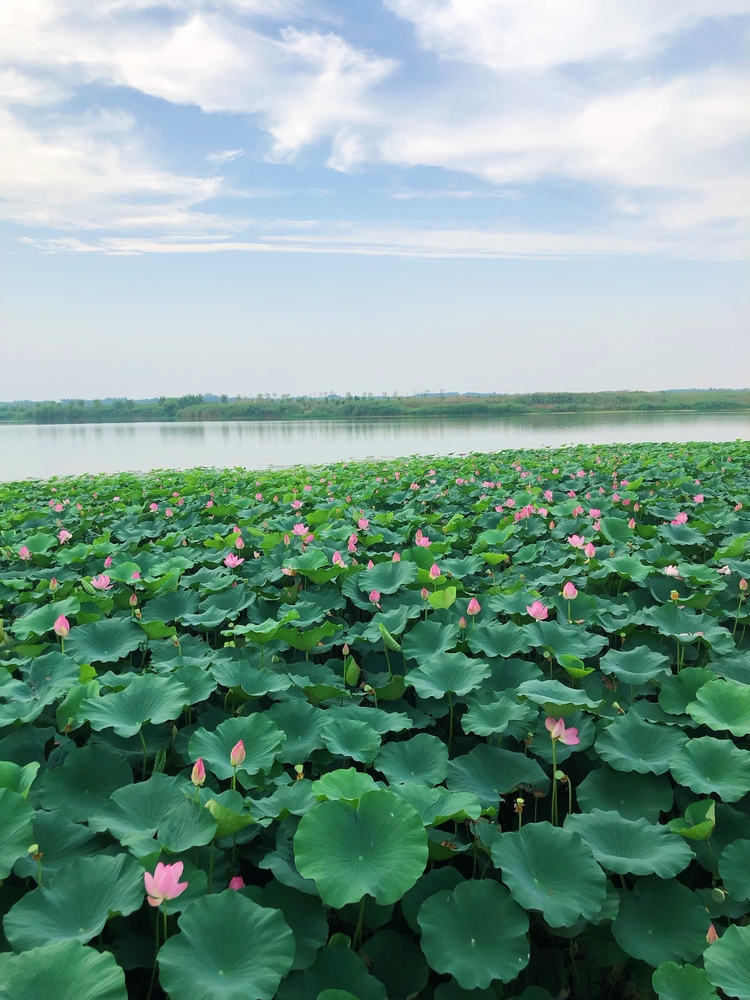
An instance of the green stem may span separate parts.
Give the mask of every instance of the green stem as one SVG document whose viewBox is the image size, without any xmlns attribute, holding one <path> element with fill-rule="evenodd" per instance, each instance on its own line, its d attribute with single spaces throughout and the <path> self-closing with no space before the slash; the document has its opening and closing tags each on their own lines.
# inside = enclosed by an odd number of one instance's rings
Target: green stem
<svg viewBox="0 0 750 1000">
<path fill-rule="evenodd" d="M 159 947 L 159 916 L 157 911 L 155 918 L 155 951 L 151 977 L 146 1000 L 150 1000 L 153 990 L 155 982 Z"/>
<path fill-rule="evenodd" d="M 212 894 L 213 888 L 213 876 L 214 858 L 215 840 L 212 840 L 210 847 L 209 866 L 208 879 L 207 892 Z"/>
<path fill-rule="evenodd" d="M 449 706 L 449 736 L 448 749 L 450 754 L 453 734 L 454 714 L 453 695 L 450 691 L 448 694 Z"/>
<path fill-rule="evenodd" d="M 571 779 L 569 774 L 567 778 L 568 792 L 568 815 L 572 814 L 573 808 L 573 788 Z"/>
<path fill-rule="evenodd" d="M 236 773 L 237 769 L 236 766 L 233 766 L 233 772 L 231 782 L 231 787 L 232 791 L 236 791 Z"/>
<path fill-rule="evenodd" d="M 392 669 L 388 653 L 387 645 L 386 647 L 384 643 L 384 649 L 385 657 L 387 662 L 389 678 L 392 678 Z"/>
<path fill-rule="evenodd" d="M 556 740 L 552 739 L 552 766 L 553 774 L 552 778 L 553 782 L 552 795 L 552 803 L 551 808 L 553 825 L 556 826 L 558 822 L 557 793 L 556 764 Z"/>
<path fill-rule="evenodd" d="M 164 942 L 166 942 L 168 938 L 168 917 L 166 901 L 164 903 L 163 917 L 164 927 Z"/>
<path fill-rule="evenodd" d="M 139 735 L 143 751 L 143 771 L 142 776 L 144 781 L 146 780 L 147 762 L 147 745 L 141 728 L 139 731 Z"/>
<path fill-rule="evenodd" d="M 42 877 L 43 879 L 42 869 L 41 856 L 37 856 L 37 876 L 38 886 L 41 887 L 42 885 Z"/>
<path fill-rule="evenodd" d="M 353 949 L 356 950 L 360 947 L 362 934 L 363 920 L 366 896 L 365 898 L 364 894 L 360 901 L 358 917 L 355 933 L 352 944 Z"/>
</svg>

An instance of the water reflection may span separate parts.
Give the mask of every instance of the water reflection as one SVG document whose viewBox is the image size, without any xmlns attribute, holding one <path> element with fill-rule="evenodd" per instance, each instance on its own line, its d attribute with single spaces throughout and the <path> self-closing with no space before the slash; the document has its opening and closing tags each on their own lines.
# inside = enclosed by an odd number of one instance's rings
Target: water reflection
<svg viewBox="0 0 750 1000">
<path fill-rule="evenodd" d="M 3 480 L 71 474 L 171 467 L 218 466 L 242 466 L 254 468 L 416 454 L 459 453 L 569 444 L 662 441 L 727 441 L 750 437 L 750 414 L 533 414 L 504 417 L 500 419 L 345 421 L 285 421 L 206 423 L 158 423 L 0 426 L 0 476 Z"/>
</svg>

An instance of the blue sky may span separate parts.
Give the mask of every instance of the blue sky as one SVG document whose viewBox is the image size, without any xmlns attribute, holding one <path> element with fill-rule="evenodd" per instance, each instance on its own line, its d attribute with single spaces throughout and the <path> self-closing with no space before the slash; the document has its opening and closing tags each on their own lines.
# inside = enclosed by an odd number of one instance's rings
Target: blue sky
<svg viewBox="0 0 750 1000">
<path fill-rule="evenodd" d="M 5 358 L 2 398 L 202 391 L 268 392 L 575 389 L 747 385 L 750 371 L 747 258 L 750 0 L 388 0 L 351 3 L 317 0 L 7 0 L 0 8 L 0 315 Z"/>
</svg>

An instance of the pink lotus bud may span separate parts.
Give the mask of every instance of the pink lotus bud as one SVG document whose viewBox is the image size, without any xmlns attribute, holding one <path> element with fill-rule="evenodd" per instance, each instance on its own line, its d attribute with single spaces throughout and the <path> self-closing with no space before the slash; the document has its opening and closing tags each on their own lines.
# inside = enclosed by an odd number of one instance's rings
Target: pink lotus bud
<svg viewBox="0 0 750 1000">
<path fill-rule="evenodd" d="M 538 621 L 548 619 L 548 608 L 539 600 L 535 600 L 531 605 L 526 607 L 527 613 L 533 618 Z"/>
<path fill-rule="evenodd" d="M 205 765 L 201 757 L 198 759 L 193 766 L 191 774 L 191 781 L 196 788 L 201 786 L 205 783 L 206 777 Z"/>
<path fill-rule="evenodd" d="M 49 591 L 55 592 L 60 586 L 56 578 L 53 576 L 49 582 Z"/>
<path fill-rule="evenodd" d="M 714 925 L 710 922 L 708 931 L 706 935 L 706 940 L 710 946 L 718 940 L 718 935 Z"/>
<path fill-rule="evenodd" d="M 132 573 L 131 580 L 132 580 L 136 581 L 141 579 L 141 575 L 140 571 L 135 571 Z"/>
<path fill-rule="evenodd" d="M 392 558 L 392 562 L 396 563 L 401 561 L 401 557 L 399 553 L 398 552 L 394 552 Z"/>
<path fill-rule="evenodd" d="M 544 497 L 548 502 L 552 502 L 553 500 L 553 494 L 552 490 L 547 489 L 544 493 Z"/>
<path fill-rule="evenodd" d="M 170 518 L 173 516 L 173 512 L 170 507 L 165 510 L 165 516 L 166 518 Z"/>
<path fill-rule="evenodd" d="M 235 539 L 234 545 L 238 549 L 242 549 L 245 545 L 244 541 L 239 533 Z"/>
<path fill-rule="evenodd" d="M 289 534 L 285 534 L 284 537 L 284 544 L 288 546 L 289 544 L 290 546 L 290 538 Z"/>
<path fill-rule="evenodd" d="M 635 520 L 636 519 L 632 518 L 628 520 L 628 526 L 631 530 L 636 528 L 636 524 Z"/>
<path fill-rule="evenodd" d="M 696 504 L 700 504 L 700 503 L 704 502 L 704 495 L 699 493 L 699 494 L 694 495 L 693 500 Z"/>
<path fill-rule="evenodd" d="M 549 524 L 549 528 L 550 530 L 554 530 L 555 526 L 555 521 L 553 520 L 551 520 Z"/>
<path fill-rule="evenodd" d="M 356 552 L 357 540 L 357 534 L 353 534 L 349 537 L 347 549 L 351 553 Z"/>
<path fill-rule="evenodd" d="M 372 590 L 369 594 L 369 599 L 371 603 L 376 604 L 380 603 L 381 594 L 376 590 Z"/>
<path fill-rule="evenodd" d="M 103 563 L 105 569 L 109 569 L 112 565 L 113 561 L 111 556 L 107 556 L 104 561 L 104 565 Z"/>
<path fill-rule="evenodd" d="M 130 595 L 129 601 L 129 605 L 132 607 L 136 607 L 138 604 L 138 600 L 137 595 L 134 593 Z"/>
<path fill-rule="evenodd" d="M 562 595 L 566 601 L 570 601 L 574 600 L 578 596 L 578 592 L 576 588 L 573 583 L 569 581 L 565 584 L 563 588 Z"/>
<path fill-rule="evenodd" d="M 344 656 L 348 656 L 350 652 L 350 648 L 348 643 L 345 643 L 342 648 L 342 652 Z"/>
<path fill-rule="evenodd" d="M 332 557 L 332 564 L 335 566 L 344 566 L 345 564 L 343 558 L 339 552 L 335 551 Z"/>
<path fill-rule="evenodd" d="M 70 631 L 70 625 L 68 619 L 64 616 L 60 615 L 56 620 L 53 627 L 55 633 L 58 637 L 63 638 L 67 637 Z"/>
<path fill-rule="evenodd" d="M 152 502 L 149 506 L 150 511 L 154 512 L 158 511 L 158 505 L 156 502 Z"/>
<path fill-rule="evenodd" d="M 374 564 L 372 560 L 373 559 L 370 559 L 367 564 L 367 569 L 371 569 L 374 568 Z"/>
<path fill-rule="evenodd" d="M 238 875 L 230 879 L 228 886 L 229 889 L 237 891 L 245 887 L 244 881 L 242 877 Z"/>
<path fill-rule="evenodd" d="M 230 755 L 230 763 L 233 768 L 239 767 L 244 761 L 246 757 L 246 754 L 243 740 L 239 740 L 232 749 Z"/>
<path fill-rule="evenodd" d="M 210 508 L 214 506 L 214 501 L 210 499 L 206 502 L 206 508 Z"/>
<path fill-rule="evenodd" d="M 421 591 L 421 595 L 423 600 L 428 600 L 429 596 L 429 591 L 425 588 L 423 587 Z"/>
<path fill-rule="evenodd" d="M 471 616 L 478 614 L 481 610 L 481 606 L 476 598 L 472 597 L 468 604 L 467 609 L 467 614 Z"/>
<path fill-rule="evenodd" d="M 441 570 L 435 562 L 429 570 L 429 575 L 432 580 L 436 580 L 440 578 L 441 574 Z"/>
<path fill-rule="evenodd" d="M 740 591 L 744 593 L 748 590 L 748 583 L 745 578 L 741 578 L 738 585 Z"/>
<path fill-rule="evenodd" d="M 18 551 L 18 555 L 21 560 L 27 561 L 31 559 L 31 553 L 26 545 L 22 545 Z"/>
<path fill-rule="evenodd" d="M 466 619 L 462 616 L 459 620 L 459 626 L 461 629 L 465 629 L 467 627 L 467 623 Z"/>
<path fill-rule="evenodd" d="M 584 552 L 587 558 L 588 559 L 595 558 L 596 554 L 596 548 L 592 542 L 588 542 L 584 548 Z"/>
</svg>

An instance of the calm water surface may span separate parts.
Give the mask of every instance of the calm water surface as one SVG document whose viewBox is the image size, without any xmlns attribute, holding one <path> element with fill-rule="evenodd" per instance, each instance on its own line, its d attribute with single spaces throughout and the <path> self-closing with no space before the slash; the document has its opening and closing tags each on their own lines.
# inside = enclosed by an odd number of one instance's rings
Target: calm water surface
<svg viewBox="0 0 750 1000">
<path fill-rule="evenodd" d="M 0 425 L 0 478 L 4 481 L 75 474 L 205 466 L 262 468 L 307 463 L 313 464 L 371 457 L 394 457 L 415 454 L 442 454 L 587 443 L 683 441 L 727 441 L 750 438 L 750 413 L 701 415 L 604 414 L 532 415 L 489 420 L 375 421 L 305 421 L 51 425 Z"/>
</svg>

